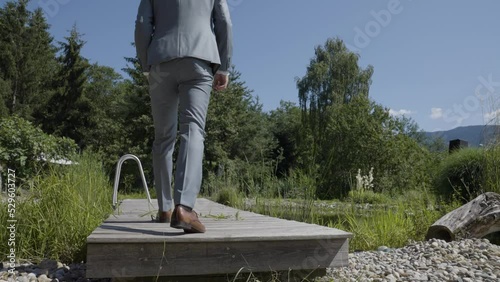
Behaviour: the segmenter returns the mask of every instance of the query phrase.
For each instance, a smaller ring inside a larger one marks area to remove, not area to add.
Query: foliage
[[[351,202],[358,204],[364,203],[371,204],[381,204],[389,202],[390,199],[384,194],[375,192],[373,190],[374,186],[373,181],[374,180],[373,173],[373,166],[366,176],[361,174],[361,169],[358,170],[358,174],[356,176],[356,184],[354,188],[349,191],[348,199],[349,198]]]
[[[70,33],[69,37],[66,37],[66,42],[60,42],[62,53],[58,60],[61,65],[55,81],[55,86],[56,92],[48,101],[45,108],[36,114],[37,120],[41,124],[43,129],[48,133],[66,137],[73,139],[82,150],[85,146],[84,141],[84,128],[90,128],[96,125],[90,122],[90,101],[83,94],[86,81],[86,71],[88,67],[88,61],[80,55],[82,49],[85,43],[78,32],[75,25]]]
[[[297,79],[299,106],[283,100],[278,109],[265,113],[259,100],[247,86],[240,73],[233,67],[229,87],[226,91],[212,93],[206,125],[203,194],[225,204],[283,218],[339,227],[356,234],[351,247],[358,249],[370,249],[382,244],[395,247],[405,243],[409,239],[423,239],[427,227],[451,206],[442,206],[428,193],[430,185],[438,182],[440,195],[451,195],[457,190],[460,198],[472,197],[477,182],[480,190],[500,191],[498,146],[487,147],[481,159],[479,153],[460,159],[459,155],[446,156],[442,141],[425,140],[415,123],[410,119],[391,116],[388,109],[370,99],[369,90],[374,69],[371,65],[364,68],[358,65],[359,56],[348,50],[341,39],[328,39],[324,45],[317,47],[304,76]],[[102,170],[112,179],[117,160],[124,154],[133,153],[141,159],[149,186],[153,185],[151,149],[154,135],[147,81],[136,58],[126,58],[125,78],[109,67],[89,64],[81,54],[85,44],[75,26],[64,42],[59,43],[59,54],[54,47],[41,9],[31,12],[27,10],[27,0],[8,1],[0,12],[0,117],[22,116],[1,120],[0,156],[5,164],[16,170],[19,177],[34,177],[45,164],[37,161],[43,153],[46,158],[70,157],[77,147],[68,137],[74,138],[81,150],[95,152],[94,157],[79,159],[80,165],[68,168],[54,168],[49,175],[37,175],[23,204],[22,246],[25,256],[48,256],[70,260],[80,257],[85,236],[107,211],[108,185]],[[142,190],[136,164],[127,162],[123,167],[120,191],[128,193]],[[348,203],[316,201],[318,197],[329,199],[347,197]],[[58,138],[46,134],[25,120],[33,121],[48,133],[66,137]],[[52,226],[69,226],[59,235]],[[28,246],[35,246],[34,253],[28,253]],[[93,158],[98,155],[102,158],[102,164]],[[82,201],[86,207],[71,204]]]
[[[217,202],[224,205],[236,207],[243,205],[243,201],[241,200],[245,197],[242,197],[241,193],[237,191],[238,190],[233,187],[225,186],[219,189],[214,199]]]
[[[439,204],[431,194],[424,194],[420,191],[412,190],[398,198],[386,198],[383,203],[375,204],[369,204],[365,202],[356,203],[351,201],[344,202],[314,201],[311,206],[306,204],[292,205],[281,200],[268,201],[264,209],[262,202],[249,210],[257,210],[261,213],[283,218],[302,221],[336,228],[353,233],[354,237],[350,242],[350,251],[358,250],[367,251],[374,250],[383,245],[393,248],[403,247],[410,240],[420,241],[425,239],[428,227],[445,214],[460,206],[460,203]],[[303,213],[310,215],[306,218],[301,217]]]
[[[152,186],[153,182],[152,156],[151,150],[154,139],[154,129],[151,111],[151,105],[148,82],[138,62],[137,58],[125,58],[129,65],[123,70],[131,77],[120,84],[121,89],[116,104],[114,119],[119,121],[121,134],[115,137],[118,144],[115,144],[113,150],[115,156],[111,160],[114,166],[120,157],[128,153],[133,154],[139,157],[142,163],[145,175],[148,180],[148,185]],[[132,191],[141,185],[141,181],[138,172],[136,164],[128,162],[123,165],[122,179],[124,179],[123,184],[126,191]]]
[[[86,127],[81,130],[84,143],[87,149],[101,152],[106,156],[105,160],[114,160],[114,165],[120,156],[117,152],[123,141],[122,139],[125,131],[123,117],[124,98],[123,97],[124,89],[122,80],[122,76],[115,72],[112,68],[93,64],[87,70],[87,83],[85,84],[84,95],[90,103],[89,120],[94,126],[90,127]]]
[[[350,190],[348,195],[347,200],[358,204],[364,203],[369,204],[382,204],[386,203],[391,199],[386,194],[382,193],[380,193],[368,190],[369,191],[351,190]]]
[[[10,92],[11,94],[10,85],[10,81],[7,81],[0,77],[0,118],[9,116],[10,114],[9,110],[5,102],[9,100]]]
[[[256,163],[252,164],[238,159],[234,160],[227,159],[224,165],[224,168],[215,173],[213,172],[208,172],[207,176],[204,177],[204,181],[202,187],[202,193],[209,196],[217,195],[223,187],[229,187],[244,196],[254,196],[261,195],[272,196],[272,180],[274,177],[272,164],[268,163]]]
[[[490,145],[485,149],[486,159],[485,158],[486,163],[485,165],[486,169],[485,176],[484,174],[485,180],[485,192],[494,192],[500,194],[500,142]]]
[[[340,39],[328,39],[324,46],[317,47],[313,58],[304,77],[298,80],[297,84],[303,117],[303,124],[305,128],[302,132],[304,140],[311,139],[312,152],[309,166],[318,171],[318,197],[327,199],[346,196],[352,187],[354,176],[358,169],[366,171],[374,166],[374,191],[395,193],[428,185],[430,180],[426,167],[430,158],[430,153],[419,145],[423,140],[423,136],[418,131],[418,127],[411,119],[394,117],[389,114],[389,110],[370,100],[368,93],[374,68],[370,66],[364,69],[358,66],[358,56],[347,49]]]
[[[425,239],[428,227],[441,217],[460,206],[459,202],[443,203],[439,202],[429,191],[414,190],[408,191],[403,195],[391,198],[384,194],[377,194],[385,201],[371,204],[359,198],[357,202],[353,201],[337,202],[316,200],[314,196],[314,188],[305,190],[310,192],[303,197],[295,199],[285,199],[281,198],[273,199],[259,197],[247,199],[243,202],[240,197],[229,204],[235,207],[262,214],[285,219],[294,220],[337,228],[355,234],[350,243],[350,251],[359,250],[367,251],[374,250],[383,245],[393,248],[402,247],[410,240],[420,241]],[[294,178],[297,186],[309,186],[315,182],[304,175]],[[275,179],[280,182],[284,180]]]
[[[312,165],[311,159],[312,152],[310,144],[311,138],[301,121],[301,109],[293,103],[289,102],[281,101],[279,108],[270,112],[269,116],[271,124],[271,130],[277,142],[277,144],[273,151],[273,155],[272,159],[277,161],[276,173],[278,177],[287,177],[292,172],[296,170],[312,171],[308,167]]]
[[[481,194],[485,192],[484,180],[485,166],[485,155],[483,149],[471,149],[462,149],[454,152],[444,159],[440,165],[435,180],[436,192],[445,199],[450,199],[457,198],[464,203],[468,202]]]
[[[29,0],[20,0],[16,1],[8,1],[0,10],[0,94],[2,101],[0,108],[0,117],[4,117],[8,114],[21,116],[26,119],[31,119],[31,114],[40,107],[44,105],[47,97],[51,96],[51,84],[56,68],[55,54],[56,50],[52,44],[53,39],[49,33],[49,28],[42,9],[38,8],[32,12],[27,9]]]
[[[439,153],[448,152],[448,147],[445,140],[440,136],[436,137],[434,137],[424,138],[423,142],[421,142],[421,145],[425,147],[431,152],[435,153]]]
[[[205,175],[210,172],[221,174],[227,167],[230,160],[247,162],[249,164],[253,164],[257,162],[266,161],[270,159],[274,142],[273,137],[269,131],[269,123],[267,117],[262,111],[262,106],[257,99],[252,96],[252,91],[247,88],[241,78],[241,74],[232,67],[230,77],[230,84],[226,90],[212,93],[207,116],[206,128],[204,174]]]
[[[80,262],[86,258],[86,237],[112,212],[111,198],[112,194],[110,185],[100,162],[93,155],[85,154],[77,159],[78,165],[53,169],[45,176],[37,176],[29,190],[16,198],[16,217],[17,221],[16,240],[16,256],[20,258],[40,260],[46,258],[56,259],[66,263],[73,262]],[[0,218],[3,222],[7,222],[7,209],[5,202],[1,200]],[[2,241],[8,237],[8,232],[5,228],[0,231]],[[3,243],[0,247],[0,253],[6,254],[8,245]]]
[[[390,116],[388,110],[364,97],[354,97],[350,103],[332,106],[329,110],[328,124],[324,130],[324,134],[329,141],[324,143],[323,153],[324,157],[320,164],[320,174],[319,193],[320,197],[345,196],[352,187],[353,178],[358,169],[365,171],[375,168],[373,175],[374,191],[385,191],[391,193],[401,192],[406,189],[414,189],[429,182],[427,166],[429,161],[430,155],[412,136],[414,130],[411,121]]]
[[[373,71],[373,66],[368,66],[365,70],[358,66],[358,62],[359,56],[348,50],[342,40],[338,39],[328,39],[324,45],[315,47],[315,57],[311,59],[305,76],[301,78],[297,78],[297,86],[299,94],[300,106],[304,114],[304,120],[305,124],[312,136],[313,158],[321,160],[323,153],[324,142],[328,140],[324,130],[328,123],[327,115],[330,107],[336,105],[347,104],[354,98],[360,96],[367,97]]]
[[[30,122],[18,117],[14,116],[9,118],[4,118],[0,120],[0,162],[7,166],[7,168],[16,170],[16,175],[21,178],[31,178],[46,165],[46,160],[56,159],[69,159],[73,157],[76,152],[77,147],[73,140],[66,138],[60,138],[45,134],[40,128],[34,127]]]

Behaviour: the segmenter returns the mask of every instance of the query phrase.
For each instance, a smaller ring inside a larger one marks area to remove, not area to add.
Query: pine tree
[[[54,80],[56,77],[58,69],[56,57],[57,48],[52,45],[53,39],[48,30],[50,27],[47,23],[42,10],[37,8],[33,13],[29,23],[28,36],[29,40],[25,48],[32,52],[27,52],[28,63],[25,68],[26,76],[32,78],[27,88],[32,94],[27,96],[25,104],[30,105],[31,109],[27,114],[38,111],[39,107],[43,107],[54,93]]]
[[[7,99],[5,102],[10,114],[16,113],[19,106],[19,100],[22,90],[21,66],[24,60],[23,48],[22,47],[26,37],[26,27],[29,20],[30,14],[27,8],[28,0],[21,0],[17,2],[7,2],[4,8],[0,9],[0,27],[1,49],[0,58],[0,76],[10,87],[9,91],[3,95]]]
[[[52,78],[54,74],[55,58],[55,49],[52,44],[53,39],[48,31],[49,27],[40,8],[32,12],[27,9],[28,0],[20,0],[16,2],[10,1],[0,10],[0,94],[2,100],[1,113],[7,109],[9,114],[13,114],[30,119],[33,112],[39,105],[43,104],[43,100],[50,95]]]
[[[60,66],[55,83],[56,91],[48,102],[44,112],[38,115],[43,117],[42,128],[49,133],[71,138],[82,148],[86,145],[83,142],[83,133],[85,129],[91,126],[90,121],[90,113],[91,109],[90,102],[83,94],[85,85],[87,78],[86,72],[89,66],[87,59],[83,58],[80,53],[85,43],[82,39],[82,35],[77,30],[75,25],[70,32],[70,37],[65,37],[66,42],[59,42],[62,52],[61,56],[58,59]]]

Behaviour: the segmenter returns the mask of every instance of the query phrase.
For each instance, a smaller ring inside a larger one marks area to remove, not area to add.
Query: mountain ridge
[[[424,132],[425,136],[431,139],[441,138],[446,144],[449,144],[449,141],[458,139],[463,140],[468,142],[469,147],[478,147],[487,145],[492,143],[495,141],[500,139],[500,125],[474,125],[470,126],[463,126],[457,127],[453,129],[444,131]]]

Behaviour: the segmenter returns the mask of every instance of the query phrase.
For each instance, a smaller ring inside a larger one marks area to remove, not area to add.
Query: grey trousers
[[[202,164],[204,148],[205,123],[213,80],[212,68],[208,62],[194,58],[182,58],[169,61],[152,67],[149,76],[151,102],[155,133],[155,138],[152,149],[155,186],[159,208],[160,212],[171,210],[175,205],[180,204],[193,208],[201,186],[202,178]],[[176,141],[178,128],[179,129],[180,145],[176,163],[174,194],[174,201],[172,204],[172,189],[173,153]]]

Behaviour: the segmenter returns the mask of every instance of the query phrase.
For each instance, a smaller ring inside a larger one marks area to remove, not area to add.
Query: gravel
[[[349,266],[341,268],[330,270],[328,277],[319,281],[329,281],[333,278],[335,282],[340,281],[465,281],[500,281],[500,246],[492,244],[487,239],[467,239],[459,241],[448,242],[433,239],[425,242],[413,242],[402,248],[394,249],[381,246],[377,251],[367,252],[358,252],[349,254]]]
[[[320,282],[341,281],[450,281],[466,282],[487,281],[500,281],[500,246],[492,244],[487,239],[467,239],[462,241],[447,242],[439,240],[431,240],[424,242],[413,242],[402,248],[394,249],[383,246],[379,247],[377,251],[363,252],[357,252],[349,254],[349,266],[330,270],[328,276],[315,280]],[[12,281],[33,282],[38,281],[42,282],[57,281],[108,281],[106,280],[93,280],[85,279],[85,264],[75,264],[67,265],[51,260],[45,260],[37,265],[26,263],[17,265],[14,271],[15,275],[9,275],[5,262],[0,271],[0,282]]]
[[[83,263],[67,265],[53,260],[44,260],[37,265],[28,262],[19,264],[17,264],[13,271],[14,275],[10,274],[7,268],[7,263],[3,263],[0,273],[0,282],[9,282],[13,281],[28,282],[33,282],[37,281],[41,282],[62,281],[76,281],[80,282],[87,281],[92,281],[85,278],[86,267]]]

